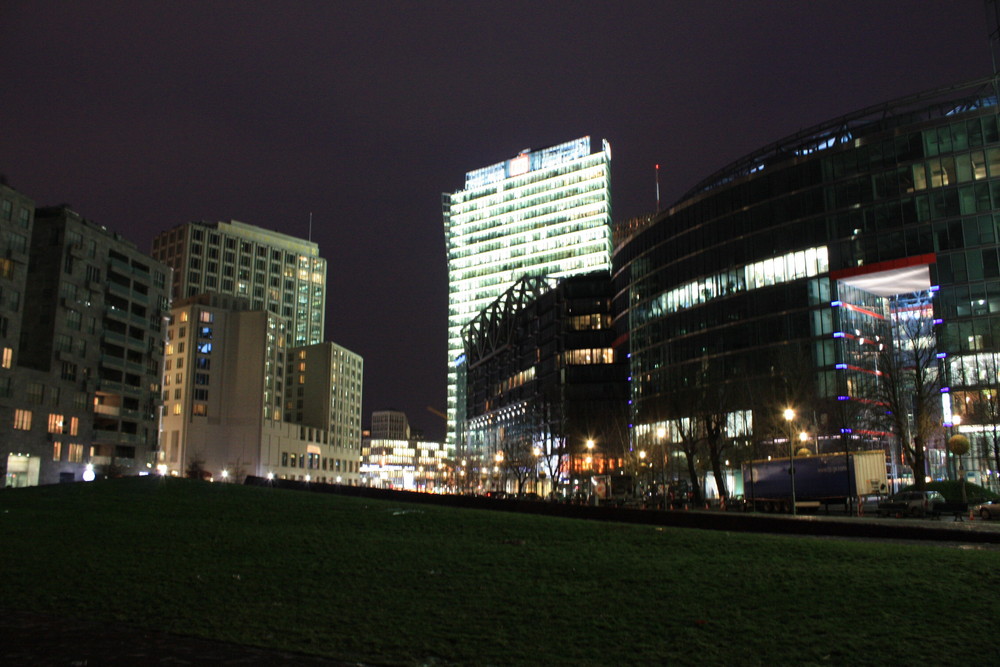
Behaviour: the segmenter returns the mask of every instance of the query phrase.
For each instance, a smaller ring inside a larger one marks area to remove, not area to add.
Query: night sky
[[[987,12],[981,0],[783,2],[684,0],[592,2],[46,2],[3,0],[0,14],[0,174],[40,206],[67,203],[83,216],[122,233],[148,253],[154,234],[189,220],[237,220],[306,238],[313,214],[312,237],[328,262],[326,337],[364,356],[365,427],[373,409],[399,408],[432,439],[443,438],[444,422],[425,408],[445,409],[447,285],[440,193],[461,189],[466,171],[584,135],[611,141],[613,217],[617,220],[651,212],[655,205],[654,164],[661,163],[661,202],[670,204],[697,181],[743,155],[801,129],[878,102],[990,74]]]

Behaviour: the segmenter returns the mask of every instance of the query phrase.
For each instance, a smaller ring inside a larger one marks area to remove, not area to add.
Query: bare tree
[[[907,309],[898,309],[893,312],[891,345],[884,345],[878,356],[877,381],[875,385],[875,398],[885,409],[884,418],[887,426],[898,439],[907,464],[913,472],[915,489],[923,490],[925,486],[926,452],[928,443],[936,430],[940,428],[940,376],[930,306],[921,304]]]
[[[517,493],[520,497],[524,492],[524,487],[527,480],[533,476],[536,470],[537,458],[534,454],[531,436],[521,434],[504,440],[501,451],[503,456],[501,464],[504,471],[514,477],[517,487]]]

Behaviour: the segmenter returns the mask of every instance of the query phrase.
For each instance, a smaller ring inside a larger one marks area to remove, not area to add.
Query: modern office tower
[[[250,310],[248,300],[212,292],[177,301],[172,308],[166,348],[164,383],[164,412],[161,442],[161,464],[169,475],[202,475],[218,480],[240,481],[247,475],[357,484],[359,442],[352,449],[341,443],[331,429],[284,422],[282,410],[289,389],[286,383],[286,365],[293,362],[285,342],[288,324],[285,318],[266,311]]]
[[[313,345],[291,349],[285,400],[285,421],[329,431],[332,439],[331,444],[356,452],[360,452],[363,373],[363,360],[361,356],[333,342],[325,342]]]
[[[562,277],[610,269],[612,244],[610,181],[610,145],[604,140],[599,151],[591,152],[591,137],[586,137],[537,151],[526,150],[510,159],[466,173],[463,189],[443,196],[443,214],[449,278],[447,441],[450,448],[456,445],[456,425],[461,425],[458,364],[463,354],[462,327],[509,288],[517,280],[526,276]]]
[[[1,426],[6,434],[7,484],[26,485],[81,479],[87,466],[104,467],[106,472],[136,473],[148,470],[157,443],[164,328],[167,311],[168,267],[149,258],[116,233],[86,220],[65,206],[36,209],[30,244],[30,260],[24,292],[23,321],[9,402],[14,400],[12,423]],[[14,456],[19,457],[16,472],[11,465]],[[24,248],[11,255],[19,257]]]
[[[323,341],[326,274],[326,260],[320,257],[317,243],[236,221],[211,223],[193,222],[180,225],[157,236],[153,241],[152,256],[174,268],[172,298],[178,299],[211,292],[246,298],[252,310],[264,310],[290,321],[286,344],[290,346],[309,345]]]
[[[995,79],[989,78],[879,104],[803,130],[753,152],[703,180],[648,225],[639,227],[614,250],[618,333],[628,334],[633,443],[641,449],[665,440],[674,452],[682,443],[682,430],[699,421],[725,425],[712,436],[742,447],[724,456],[730,460],[788,454],[793,431],[805,433],[805,448],[818,453],[885,447],[893,480],[946,477],[950,458],[944,444],[950,431],[961,430],[974,445],[963,461],[970,479],[996,486],[1000,458],[995,411],[1000,363],[1000,129]],[[899,427],[886,422],[886,361],[911,363],[918,345],[929,353],[926,380],[907,395],[930,389],[939,400],[920,420],[937,425],[926,443],[928,455],[917,470],[903,469]],[[900,328],[917,318],[925,321],[919,337],[899,339]]]
[[[460,486],[482,491],[499,486],[505,491],[589,495],[589,476],[612,473],[629,461],[626,358],[615,358],[611,305],[612,287],[609,272],[598,272],[558,280],[535,277],[522,278],[464,328],[466,347],[466,430],[456,458],[469,462]]]
[[[404,412],[395,410],[381,410],[372,412],[370,435],[374,439],[409,440],[411,436],[411,432],[407,417]]]

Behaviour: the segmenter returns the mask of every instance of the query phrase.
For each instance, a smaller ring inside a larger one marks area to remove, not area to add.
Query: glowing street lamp
[[[793,421],[796,415],[795,411],[791,407],[784,410],[783,415],[787,423],[788,429],[788,437],[789,459],[791,482],[791,507],[793,516],[797,514],[796,503],[795,473],[794,464],[793,437]]]

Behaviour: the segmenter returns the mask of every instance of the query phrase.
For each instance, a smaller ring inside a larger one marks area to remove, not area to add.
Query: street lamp
[[[504,461],[504,452],[501,450],[496,453],[495,458],[496,465],[495,466],[495,470],[497,473],[498,487],[497,491],[505,491],[504,482],[502,469],[502,465]]]
[[[539,458],[541,455],[541,450],[538,446],[534,446],[532,450],[534,458],[534,469],[535,485],[534,492],[540,496],[539,491]]]
[[[795,472],[794,465],[793,437],[793,424],[796,414],[792,408],[786,408],[783,414],[788,426],[788,438],[789,458],[791,482],[791,507],[793,516],[797,514],[796,503]]]
[[[660,449],[661,479],[662,493],[666,495],[667,484],[666,481],[666,475],[667,459],[664,442],[667,432],[665,427],[662,426],[657,428],[656,434],[657,438],[657,443]],[[655,469],[654,471],[654,482],[655,480]]]
[[[587,492],[588,502],[592,501],[594,493],[594,477],[593,458],[592,454],[595,446],[595,442],[592,438],[588,438],[585,444],[588,452],[585,460],[588,470],[588,480],[589,482]]]

